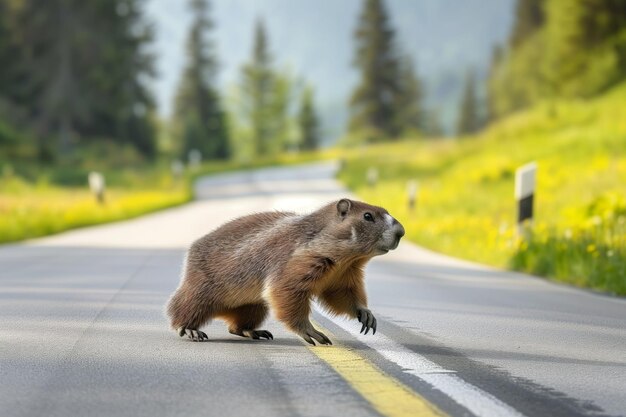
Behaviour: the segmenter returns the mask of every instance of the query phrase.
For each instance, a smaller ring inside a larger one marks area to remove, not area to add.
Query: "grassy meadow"
[[[622,295],[626,294],[626,118],[624,112],[626,84],[592,100],[545,103],[495,123],[481,134],[456,140],[427,141],[416,139],[393,144],[375,145],[352,151],[338,177],[365,200],[385,206],[406,225],[408,238],[431,249],[467,259],[542,275],[575,285]],[[535,220],[528,239],[520,240],[515,235],[516,207],[513,194],[515,170],[520,166],[533,160],[539,165],[535,200]],[[418,201],[414,211],[407,208],[407,184],[411,179],[418,183]],[[371,167],[378,168],[379,180],[374,187],[367,184],[366,173]]]
[[[192,197],[186,178],[176,182],[167,174],[156,169],[133,171],[105,173],[105,177],[118,178],[106,189],[105,204],[98,204],[87,186],[86,173],[83,179],[84,185],[60,185],[49,181],[46,175],[32,181],[18,175],[5,172],[0,178],[0,243],[8,242],[42,236],[78,227],[97,224],[134,217],[148,212],[184,203]]]

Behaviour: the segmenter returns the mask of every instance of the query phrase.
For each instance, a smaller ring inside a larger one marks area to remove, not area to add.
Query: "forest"
[[[155,77],[154,27],[144,14],[142,1],[127,0],[84,2],[53,0],[42,6],[38,2],[2,0],[0,4],[0,59],[3,64],[0,82],[0,138],[1,155],[41,164],[61,164],[93,154],[125,154],[132,159],[152,161],[160,155],[185,158],[191,149],[199,150],[206,160],[245,159],[291,150],[310,150],[319,147],[321,123],[315,106],[315,88],[303,76],[291,74],[275,65],[270,37],[263,19],[259,17],[252,31],[254,41],[249,60],[241,65],[240,82],[235,86],[229,107],[225,102],[225,90],[215,83],[220,62],[215,50],[210,4],[207,0],[188,1],[193,18],[186,41],[186,61],[176,95],[172,120],[159,120],[151,87]],[[355,66],[364,76],[349,102],[352,110],[350,131],[360,131],[367,141],[379,141],[419,131],[427,126],[421,103],[421,85],[409,56],[396,51],[393,29],[382,2],[370,2],[364,10],[355,33]],[[158,139],[165,134],[173,139],[164,143]]]

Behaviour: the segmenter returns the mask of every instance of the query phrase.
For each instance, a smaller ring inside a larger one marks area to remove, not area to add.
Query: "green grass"
[[[504,119],[478,135],[457,140],[426,141],[408,140],[392,144],[378,145],[351,151],[339,177],[363,199],[386,207],[406,225],[409,239],[440,252],[501,267],[508,267],[541,275],[572,284],[624,295],[626,291],[626,128],[626,84],[601,97],[585,101],[548,103]],[[538,181],[536,195],[536,216],[531,235],[524,242],[515,237],[515,202],[513,196],[515,169],[531,161],[538,162]],[[419,195],[416,210],[407,209],[406,190],[409,179],[419,183]],[[370,167],[378,167],[380,180],[374,187],[367,186],[366,173]]]
[[[47,235],[79,227],[127,219],[187,202],[193,198],[191,184],[197,176],[242,169],[250,169],[273,165],[284,165],[308,162],[333,157],[333,151],[315,153],[289,154],[259,159],[245,164],[234,162],[212,162],[206,163],[193,172],[188,172],[180,179],[174,180],[167,167],[147,165],[137,168],[117,167],[113,168],[99,167],[104,172],[107,184],[106,204],[100,206],[89,191],[86,182],[88,171],[83,166],[36,169],[32,167],[19,166],[22,174],[12,173],[12,168],[0,173],[0,243],[10,242]]]

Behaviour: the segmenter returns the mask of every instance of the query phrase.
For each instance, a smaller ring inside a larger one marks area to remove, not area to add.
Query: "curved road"
[[[185,247],[194,239],[231,218],[254,211],[275,210],[310,211],[323,203],[349,194],[333,180],[333,164],[314,164],[296,167],[267,169],[205,178],[197,182],[197,202],[129,221],[78,230],[21,244],[0,247],[0,416],[193,416],[397,416],[420,415],[483,416],[579,416],[626,415],[626,301],[557,285],[526,275],[504,272],[440,256],[403,241],[398,250],[371,262],[366,273],[370,307],[378,319],[378,334],[359,335],[360,324],[315,313],[314,320],[336,343],[331,347],[310,347],[272,318],[264,327],[274,332],[275,341],[246,340],[229,334],[221,321],[206,327],[209,343],[196,343],[176,337],[163,315],[163,305],[176,287]]]

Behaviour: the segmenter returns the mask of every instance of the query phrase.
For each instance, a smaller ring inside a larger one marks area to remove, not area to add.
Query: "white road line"
[[[401,367],[404,372],[417,377],[443,393],[478,417],[523,417],[523,415],[511,407],[490,394],[468,383],[455,374],[455,371],[446,369],[405,347],[380,333],[364,335],[359,334],[360,325],[356,327],[355,323],[332,317],[318,307],[318,312],[348,332],[357,339],[380,354],[385,358]]]

